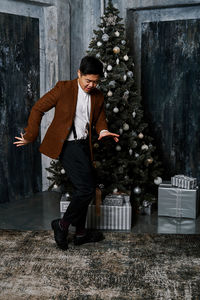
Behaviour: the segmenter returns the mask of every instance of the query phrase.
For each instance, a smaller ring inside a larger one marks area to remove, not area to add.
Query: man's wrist
[[[101,130],[99,134],[100,135],[104,132],[108,132],[108,130],[106,129],[102,130]]]

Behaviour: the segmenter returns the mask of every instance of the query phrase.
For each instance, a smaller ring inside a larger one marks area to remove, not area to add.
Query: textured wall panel
[[[34,103],[39,97],[39,23],[38,19],[34,18],[12,15],[10,14],[0,13],[0,202],[12,201],[31,194],[32,193],[41,190],[41,159],[38,150],[39,139],[33,144],[29,145],[24,148],[17,148],[13,145],[14,137],[24,130],[30,110]]]
[[[163,162],[165,166],[165,173],[166,177],[176,173],[184,173],[190,175],[197,176],[200,180],[200,169],[199,165],[200,155],[200,68],[200,20],[178,20],[176,21],[152,22],[142,24],[141,67],[142,69],[142,94],[145,106],[153,126],[163,158]]]

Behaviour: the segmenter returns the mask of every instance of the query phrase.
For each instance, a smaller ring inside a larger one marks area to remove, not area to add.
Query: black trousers
[[[63,217],[63,220],[79,228],[84,228],[85,226],[86,219],[88,207],[92,199],[95,194],[95,182],[92,165],[90,157],[89,141],[88,140],[68,141],[65,142],[59,159],[63,166],[66,172],[74,186],[74,192],[72,196],[72,199]]]

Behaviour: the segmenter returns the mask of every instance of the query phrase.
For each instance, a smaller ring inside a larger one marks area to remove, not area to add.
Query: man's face
[[[99,81],[100,77],[99,75],[91,74],[84,75],[82,74],[81,73],[79,69],[78,72],[79,83],[81,87],[86,93],[90,93],[92,89],[94,89],[97,85]]]

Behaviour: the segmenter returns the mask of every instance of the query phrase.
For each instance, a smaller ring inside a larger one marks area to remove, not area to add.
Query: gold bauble
[[[144,137],[143,133],[139,133],[138,137],[141,139]]]
[[[153,161],[153,158],[148,158],[147,161],[150,165]]]
[[[120,48],[117,46],[116,45],[113,49],[113,52],[116,54],[120,53]]]

